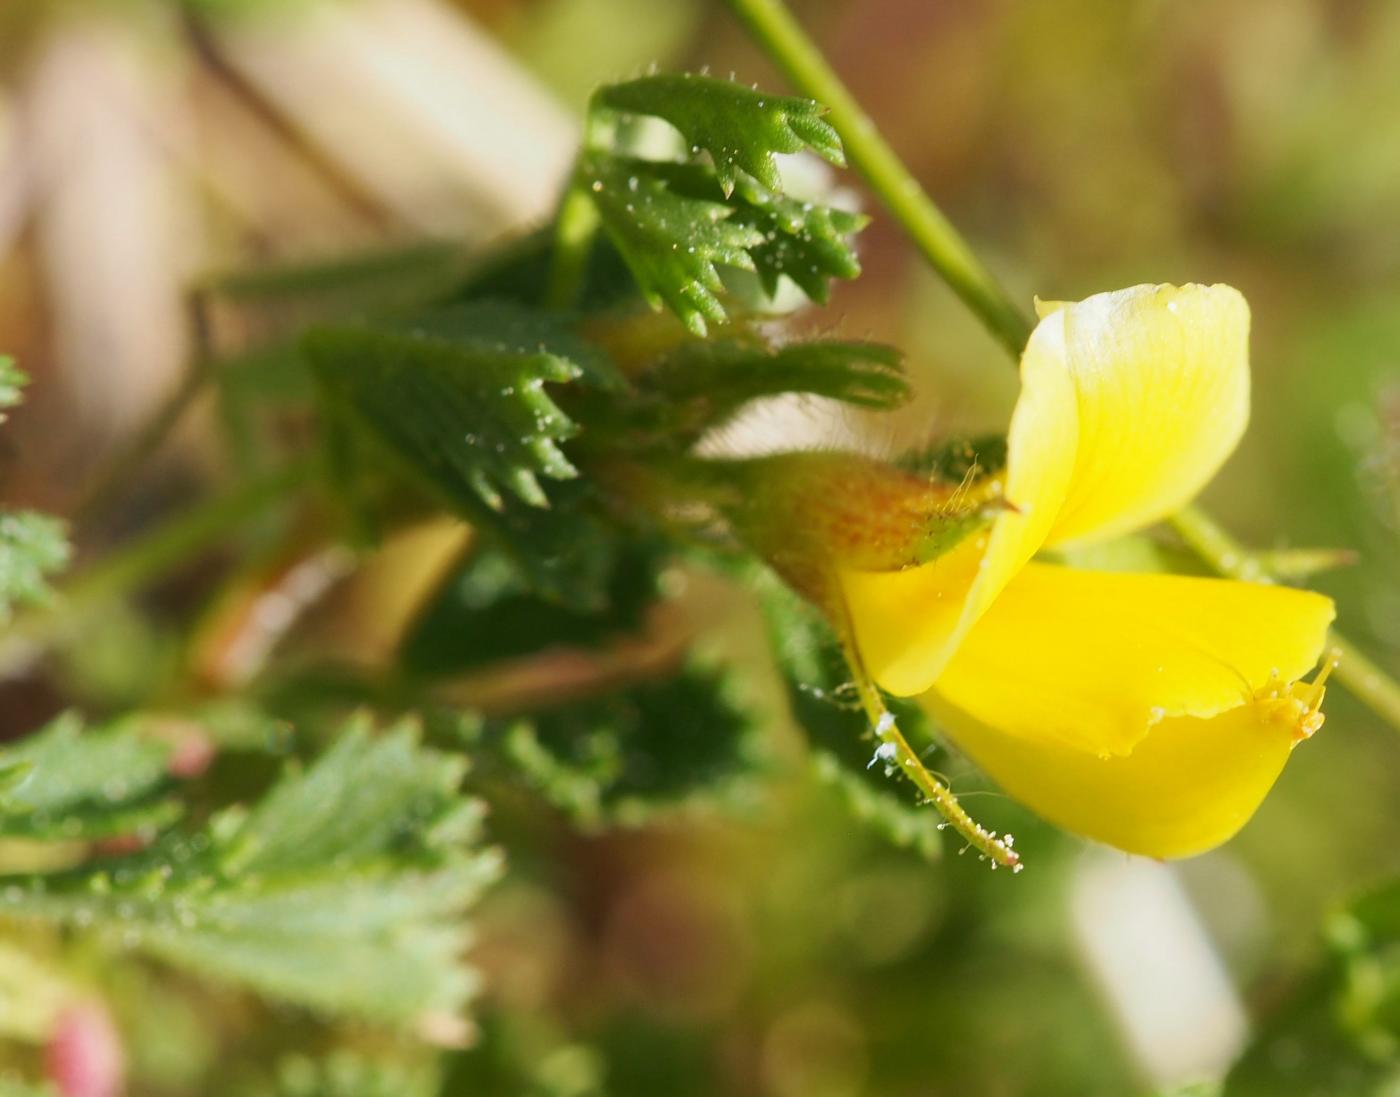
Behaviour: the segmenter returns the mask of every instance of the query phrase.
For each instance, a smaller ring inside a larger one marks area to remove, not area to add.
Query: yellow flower
[[[1229,286],[1142,286],[1041,308],[1041,317],[1021,360],[1022,391],[1010,425],[1003,492],[1009,505],[984,531],[933,562],[894,572],[843,567],[838,575],[859,657],[876,682],[893,694],[918,697],[959,747],[1014,797],[1065,828],[1130,851],[1161,857],[1191,856],[1228,839],[1249,819],[1279,774],[1293,746],[1321,726],[1322,685],[1297,682],[1318,662],[1334,612],[1330,600],[1309,592],[1216,579],[1095,572],[1032,561],[1037,552],[1119,536],[1159,520],[1191,500],[1233,450],[1248,420],[1248,307]]]

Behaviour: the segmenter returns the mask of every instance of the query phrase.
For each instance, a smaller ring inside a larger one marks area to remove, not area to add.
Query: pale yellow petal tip
[[[1180,285],[1169,283],[1144,283],[1117,290],[1103,291],[1075,302],[1033,296],[1034,311],[1038,319],[1042,320],[1066,308],[1085,306],[1158,304],[1166,307],[1168,311],[1175,312],[1181,302],[1196,299],[1219,308],[1242,309],[1247,318],[1249,311],[1247,302],[1240,290],[1226,283],[1187,283]]]

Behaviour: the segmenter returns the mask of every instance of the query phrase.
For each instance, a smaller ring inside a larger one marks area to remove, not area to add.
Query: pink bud
[[[62,1010],[55,1023],[46,1050],[47,1076],[63,1097],[117,1097],[121,1090],[124,1060],[120,1037],[106,1007],[98,1000],[74,1003]]]
[[[208,768],[217,753],[216,745],[210,738],[199,732],[190,732],[179,739],[167,763],[168,772],[174,777],[184,779],[192,779],[201,776]]]

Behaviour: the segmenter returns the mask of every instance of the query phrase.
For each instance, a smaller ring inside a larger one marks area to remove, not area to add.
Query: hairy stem
[[[981,262],[890,147],[781,0],[727,0],[731,9],[798,91],[830,107],[828,118],[841,137],[851,162],[931,265],[1017,360],[1031,331],[1031,324]],[[1191,506],[1172,518],[1172,524],[1200,558],[1219,574],[1252,581],[1274,581],[1263,561],[1246,550],[1202,511]],[[1343,655],[1335,676],[1385,720],[1400,730],[1400,684],[1334,629],[1331,642]]]
[[[1018,873],[1024,867],[1016,851],[1010,834],[1000,836],[977,823],[962,806],[953,792],[928,769],[901,733],[892,714],[888,710],[877,688],[862,671],[857,652],[846,644],[847,660],[856,672],[856,690],[862,706],[873,727],[878,743],[875,761],[897,766],[905,776],[939,812],[953,829],[994,866],[1005,866]]]
[[[1018,357],[1032,329],[1029,319],[1011,300],[962,237],[927,195],[781,0],[728,0],[729,6],[769,56],[802,93],[828,107],[828,119],[841,136],[848,159],[950,287],[1012,354]]]

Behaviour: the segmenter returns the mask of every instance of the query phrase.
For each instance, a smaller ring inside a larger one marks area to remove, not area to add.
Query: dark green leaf
[[[603,525],[592,513],[587,483],[559,483],[546,494],[539,477],[566,480],[577,474],[558,444],[577,429],[544,388],[545,382],[578,379],[603,392],[620,383],[615,368],[600,350],[576,336],[560,316],[532,311],[510,302],[482,301],[457,306],[412,323],[319,330],[307,338],[308,351],[324,387],[332,413],[344,414],[362,436],[374,440],[404,471],[506,549],[539,592],[560,603],[588,607],[599,605],[598,560],[605,553]],[[368,465],[359,454],[343,468]]]
[[[598,544],[611,557],[599,563],[605,603],[593,611],[540,599],[508,556],[492,546],[484,546],[470,557],[429,604],[410,632],[401,652],[402,665],[418,674],[439,675],[468,671],[496,661],[530,655],[555,647],[596,647],[641,627],[644,611],[657,597],[659,555],[649,546],[628,542],[616,547],[601,539]]]
[[[665,180],[674,193],[698,200],[725,202],[733,211],[733,221],[752,226],[763,240],[747,249],[763,288],[770,297],[776,293],[780,276],[788,275],[811,300],[821,303],[828,301],[830,278],[854,279],[862,271],[849,237],[863,229],[870,219],[863,215],[793,198],[767,188],[748,178],[741,179],[731,193],[726,194],[710,171],[698,165],[656,163],[650,170]]]
[[[650,162],[592,153],[584,161],[580,169],[608,234],[630,268],[644,297],[656,308],[666,305],[697,335],[704,336],[708,323],[723,324],[727,317],[718,297],[723,288],[717,268],[721,265],[756,270],[748,250],[764,243],[762,230],[733,216],[735,210],[722,201],[693,197],[673,188],[671,181]]]
[[[446,296],[452,301],[506,299],[533,307],[543,304],[554,258],[555,232],[550,227],[520,239],[491,254]],[[577,300],[578,307],[585,312],[597,312],[636,298],[637,285],[622,257],[606,238],[600,236],[590,251]]]
[[[429,315],[415,322],[315,330],[304,343],[319,378],[337,404],[350,410],[363,424],[454,496],[473,493],[493,509],[502,509],[501,487],[530,505],[544,507],[549,502],[537,478],[568,479],[578,474],[557,444],[576,430],[544,389],[545,382],[569,382],[586,374],[596,382],[611,379],[610,367],[602,355],[551,318],[506,302],[480,302]]]
[[[680,246],[693,247],[683,219],[716,217],[721,208],[729,211],[723,223],[728,251],[716,251],[708,268],[701,268],[696,261],[699,252],[685,251],[686,275],[710,293],[706,299],[690,293],[704,304],[704,319],[722,323],[725,314],[716,297],[721,287],[714,263],[756,272],[767,295],[775,294],[780,276],[787,275],[814,301],[826,302],[831,278],[854,278],[860,274],[859,262],[848,238],[867,224],[865,216],[785,196],[744,177],[730,194],[725,192],[709,168],[696,164],[672,163],[595,157],[612,163],[617,170],[595,176],[593,194],[608,223],[619,222],[614,237],[643,211],[660,227],[645,238],[639,235],[630,248],[618,244],[645,290],[648,276],[663,286],[665,276],[677,281],[682,275],[667,269],[660,259],[652,258],[659,272],[643,274],[639,269],[641,258],[665,248],[673,258]],[[658,294],[693,330],[699,327],[675,304],[676,292]],[[645,193],[665,196],[642,204],[635,196]],[[734,247],[744,250],[742,259],[731,254]],[[625,180],[626,194],[613,193]]]
[[[837,166],[845,163],[839,135],[822,117],[825,108],[812,100],[771,95],[732,82],[691,74],[659,74],[599,89],[594,102],[613,110],[662,118],[677,129],[696,153],[702,149],[710,154],[717,176],[726,193],[734,189],[738,171],[744,171],[770,190],[782,189],[774,153],[795,153],[809,148]]]
[[[583,826],[641,823],[665,809],[693,803],[733,803],[745,799],[763,759],[756,722],[740,699],[730,671],[693,660],[671,677],[635,683],[603,697],[506,721],[489,722],[480,730],[533,788]]]
[[[252,810],[229,809],[196,833],[172,832],[144,854],[46,877],[9,877],[0,883],[0,913],[90,928],[120,947],[134,948],[215,979],[242,983],[273,997],[325,1011],[402,1024],[459,1008],[474,988],[474,977],[461,958],[467,932],[461,917],[498,869],[498,858],[479,849],[480,808],[457,791],[465,768],[460,758],[423,749],[409,726],[374,737],[361,722],[346,729],[332,749],[304,773],[293,770]]]
[[[863,229],[870,219],[864,215],[792,198],[743,181],[733,194],[737,201],[737,218],[756,227],[764,236],[764,242],[749,251],[762,285],[770,297],[776,293],[780,277],[786,275],[813,301],[825,304],[830,297],[829,283],[832,278],[855,279],[862,271],[849,237]]]

